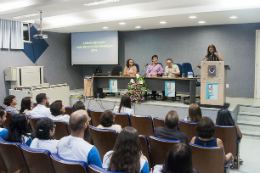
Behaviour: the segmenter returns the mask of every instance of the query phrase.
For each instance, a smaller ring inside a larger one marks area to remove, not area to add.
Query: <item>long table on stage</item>
[[[190,103],[195,103],[196,91],[196,78],[178,78],[158,77],[144,77],[145,82],[147,85],[149,90],[160,91],[164,91],[165,89],[165,81],[175,81],[175,90],[176,92],[189,93],[190,97]],[[97,94],[103,92],[103,88],[109,88],[109,79],[117,79],[118,89],[127,89],[128,84],[130,81],[130,79],[135,79],[135,76],[131,77],[132,76],[95,76],[92,78],[93,86],[93,93],[94,97],[97,97]]]

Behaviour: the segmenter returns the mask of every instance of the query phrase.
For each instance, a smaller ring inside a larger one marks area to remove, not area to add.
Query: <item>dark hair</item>
[[[153,55],[151,59],[152,61],[155,56],[158,60],[158,56],[157,55]]]
[[[172,129],[176,127],[178,125],[179,119],[177,112],[173,110],[172,110],[168,112],[165,118],[165,123],[167,127]]]
[[[136,173],[140,172],[140,162],[141,150],[141,146],[137,130],[132,127],[128,126],[127,125],[120,133],[116,140],[116,142],[113,151],[108,169],[109,170],[119,172],[123,172]]]
[[[57,116],[63,114],[60,110],[61,110],[62,106],[62,101],[61,100],[57,100],[55,101],[51,104],[50,109],[52,115]]]
[[[9,95],[4,98],[4,102],[3,102],[6,106],[10,106],[12,102],[15,97],[14,95]]]
[[[73,112],[74,112],[78,110],[85,110],[86,108],[85,109],[85,104],[81,101],[76,101],[78,102],[74,103],[73,108]]]
[[[40,119],[37,123],[36,128],[36,136],[38,139],[45,140],[51,139],[53,137],[51,137],[49,132],[51,131],[49,130],[53,131],[53,121],[49,118],[45,117],[47,118]]]
[[[101,115],[100,120],[100,124],[104,127],[111,127],[113,123],[114,116],[112,112],[108,110],[104,111]]]
[[[215,132],[215,127],[213,121],[208,117],[202,117],[200,121],[197,123],[196,127],[196,131],[199,137],[208,139],[212,137],[213,137],[213,136]]]
[[[37,104],[41,104],[44,100],[44,99],[48,99],[46,98],[46,94],[44,93],[40,93],[36,96],[36,100]]]
[[[172,62],[173,64],[173,60],[170,58],[169,57],[166,61],[167,63],[168,60]]]
[[[70,118],[69,121],[70,127],[72,132],[73,131],[78,131],[82,130],[82,129],[87,121],[88,121],[89,117],[88,119],[88,115],[87,111],[81,110],[77,110],[79,111],[76,111],[72,113]],[[83,112],[82,113],[84,112],[84,114],[76,115],[80,113],[79,112]]]
[[[24,114],[15,114],[17,115],[13,115],[10,119],[9,125],[8,134],[6,141],[13,142],[17,142],[24,143],[27,141],[22,141],[25,139],[22,139],[22,135],[27,136],[27,122],[26,118]]]
[[[27,110],[31,110],[31,97],[24,97],[21,102],[21,106],[20,113],[23,113],[27,108]]]
[[[120,113],[121,111],[122,106],[125,107],[132,109],[131,108],[131,100],[129,96],[127,95],[123,95],[121,98],[121,99],[118,112]]]
[[[210,45],[209,45],[207,49],[207,53],[206,57],[208,58],[211,54],[209,50],[209,48],[213,48],[215,53],[216,51],[217,53],[216,47],[212,44]]]
[[[0,106],[0,109],[4,110],[6,109],[2,106]]]
[[[126,65],[129,69],[130,67],[130,63],[129,65],[130,60],[132,60],[134,64],[134,61],[132,59],[128,59],[126,63]]]
[[[201,119],[202,115],[201,110],[198,104],[193,103],[193,105],[192,103],[189,107],[189,116],[191,121],[193,122],[197,122]]]
[[[173,146],[167,154],[165,160],[162,171],[162,173],[191,173],[193,172],[192,165],[192,154],[191,147],[188,145],[184,143],[180,143],[173,145]]]
[[[230,111],[227,109],[222,109],[218,111],[217,120],[216,118],[216,123],[217,125],[230,126],[234,126],[235,124],[235,122],[231,115]]]
[[[7,112],[3,109],[0,109],[0,118],[2,119],[4,114]]]

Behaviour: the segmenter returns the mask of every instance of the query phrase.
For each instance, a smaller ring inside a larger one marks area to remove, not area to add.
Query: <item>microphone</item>
[[[199,64],[193,68],[193,72],[195,70],[198,65],[200,65],[201,61],[202,61],[207,58],[205,57],[201,60],[200,60]],[[210,54],[210,56],[211,56],[211,55]]]
[[[140,74],[141,77],[142,75],[142,74],[146,68],[149,64],[147,63],[144,67]]]

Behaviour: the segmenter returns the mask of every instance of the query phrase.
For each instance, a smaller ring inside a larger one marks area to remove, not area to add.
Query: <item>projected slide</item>
[[[94,32],[76,33],[72,33],[71,36],[71,61],[72,65],[74,65],[81,64],[81,65],[85,64],[89,65],[91,64],[95,65],[108,64],[118,64],[118,31],[105,31],[103,32]]]

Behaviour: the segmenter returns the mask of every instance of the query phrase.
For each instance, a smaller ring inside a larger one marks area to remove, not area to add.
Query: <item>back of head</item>
[[[73,106],[73,112],[74,112],[78,110],[85,110],[86,109],[85,104],[81,101],[77,101]]]
[[[40,120],[37,123],[36,132],[36,136],[38,139],[45,140],[51,139],[50,132],[51,131],[53,131],[53,121],[51,119],[47,118],[44,118]]]
[[[0,109],[0,118],[3,118],[3,115],[6,113],[4,109]]]
[[[113,154],[110,161],[109,167],[108,169],[112,171],[121,172],[128,172],[133,173],[140,172],[140,162],[141,150],[141,146],[137,130],[132,127],[128,126],[127,125],[120,133],[116,140],[116,142],[113,150],[114,150]]]
[[[51,114],[55,116],[60,115],[62,114],[61,110],[62,106],[62,101],[61,100],[57,100],[53,102],[50,107]]]
[[[222,109],[218,111],[217,120],[216,118],[216,123],[217,125],[230,126],[234,126],[235,124],[235,122],[231,115],[230,111],[227,109]]]
[[[71,115],[69,122],[71,130],[71,131],[76,132],[78,132],[82,130],[86,122],[87,124],[89,117],[88,118],[88,113],[84,110],[78,110],[74,112]]]
[[[173,110],[172,110],[168,112],[165,118],[165,123],[167,127],[172,129],[176,127],[177,127],[179,120],[179,118],[177,112]]]
[[[127,95],[123,95],[121,98],[120,104],[119,107],[119,114],[121,111],[122,107],[130,108],[131,110],[131,100],[129,96]]]
[[[163,166],[162,173],[192,173],[192,154],[190,146],[184,143],[180,143],[173,145],[173,146],[167,154],[165,160],[165,162]]]
[[[46,94],[45,93],[41,93],[36,96],[36,100],[37,104],[41,104],[46,98]]]
[[[114,116],[112,112],[108,110],[104,111],[101,115],[100,120],[100,124],[104,127],[111,127],[113,123]]]
[[[215,127],[213,121],[208,117],[202,117],[200,121],[197,123],[196,127],[196,131],[199,137],[203,138],[208,139],[212,138],[215,132]]]
[[[14,95],[9,95],[4,98],[4,102],[3,102],[6,106],[10,106],[12,102],[15,97]]]
[[[27,108],[27,110],[31,110],[31,97],[24,97],[21,102],[21,106],[20,113],[23,113]]]
[[[201,109],[198,104],[194,104],[194,103],[190,105],[189,108],[189,116],[192,122],[198,122],[201,118],[202,116]]]

